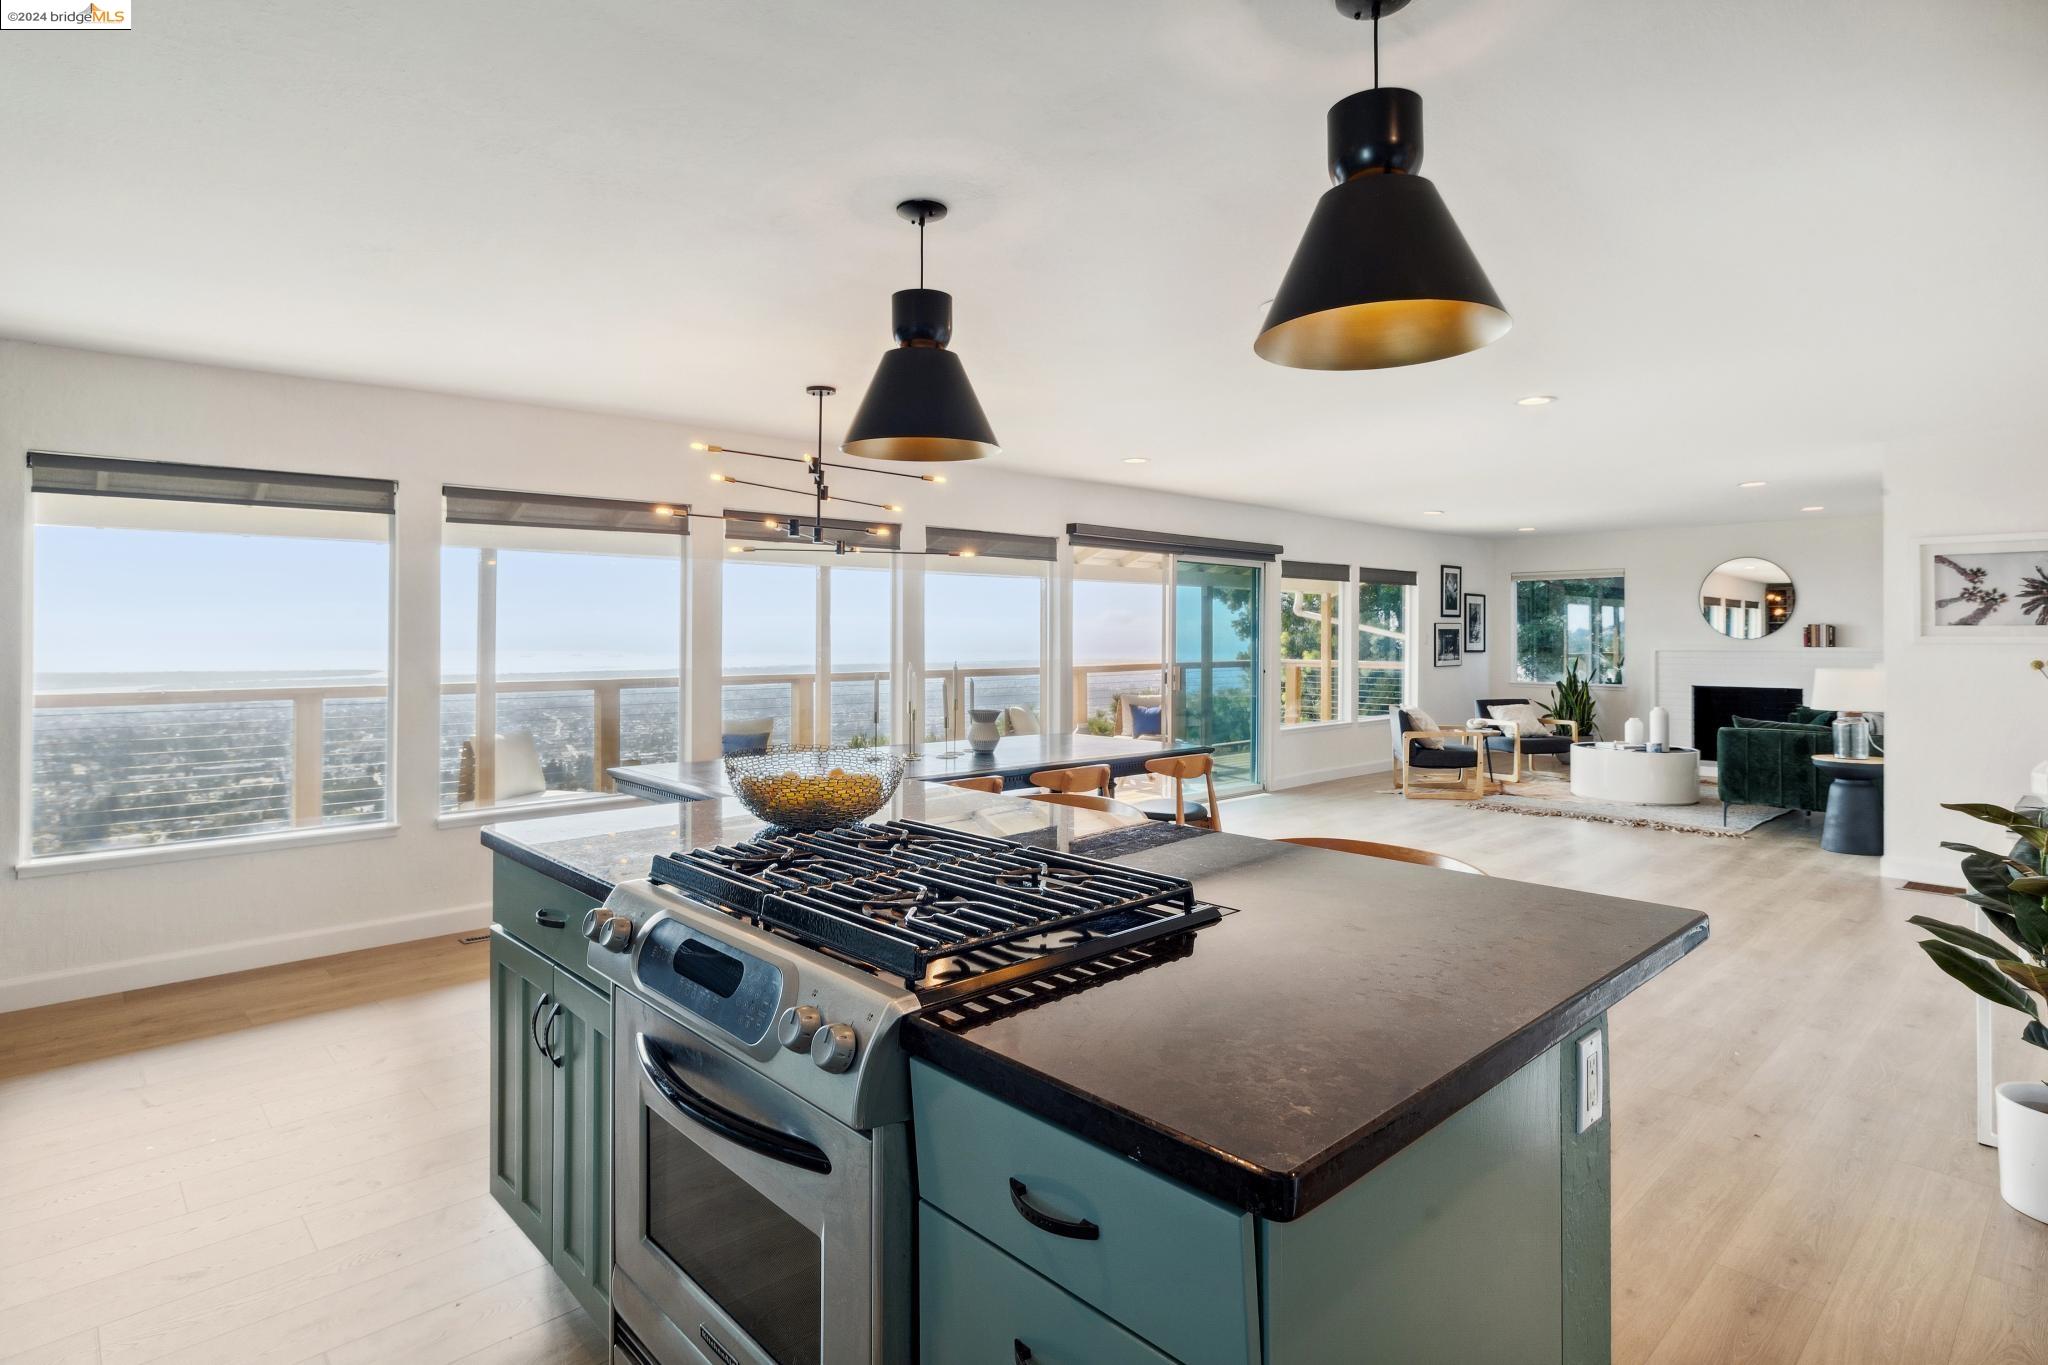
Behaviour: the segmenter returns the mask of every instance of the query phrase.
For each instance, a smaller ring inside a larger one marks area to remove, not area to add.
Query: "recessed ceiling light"
[[[1818,512],[1826,510],[1823,505],[1811,505],[1800,508],[1801,512]]]
[[[1517,527],[1518,532],[1525,533],[1530,533],[1536,531],[1537,528],[1530,526]]]
[[[1533,394],[1516,399],[1517,405],[1528,407],[1544,406],[1554,403],[1557,395],[1543,394]]]
[[[1762,480],[1752,480],[1739,483],[1738,488],[1747,489],[1761,488],[1767,486],[1767,482]]]
[[[1445,512],[1441,510],[1426,510],[1424,513],[1425,516],[1435,517],[1445,515]]]
[[[1149,457],[1137,456],[1123,457],[1122,462],[1128,465],[1141,465],[1149,462]]]

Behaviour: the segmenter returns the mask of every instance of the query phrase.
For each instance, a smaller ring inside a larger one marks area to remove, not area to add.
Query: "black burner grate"
[[[904,820],[804,833],[767,833],[745,843],[655,857],[652,878],[902,979],[914,989],[948,996],[1109,952],[1216,920],[1219,910],[1196,901],[1190,882],[1094,859]]]

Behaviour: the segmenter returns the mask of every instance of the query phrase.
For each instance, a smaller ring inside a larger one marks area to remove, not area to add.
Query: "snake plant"
[[[1578,674],[1578,660],[1570,660],[1566,675],[1554,685],[1549,710],[1554,718],[1576,722],[1580,740],[1593,739],[1597,734],[1596,704],[1588,680]]]

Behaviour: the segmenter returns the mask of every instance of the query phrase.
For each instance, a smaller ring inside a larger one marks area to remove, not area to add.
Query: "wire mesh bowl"
[[[906,761],[902,754],[883,748],[815,747],[776,747],[761,753],[728,755],[723,761],[729,784],[740,803],[757,818],[785,830],[819,830],[864,819],[882,807],[894,793],[904,774]]]

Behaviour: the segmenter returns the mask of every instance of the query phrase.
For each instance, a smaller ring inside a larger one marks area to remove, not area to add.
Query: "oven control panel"
[[[762,1041],[775,1021],[783,996],[783,975],[776,966],[698,932],[676,919],[662,918],[650,924],[639,951],[637,971],[643,987],[679,1005],[749,1047]]]

